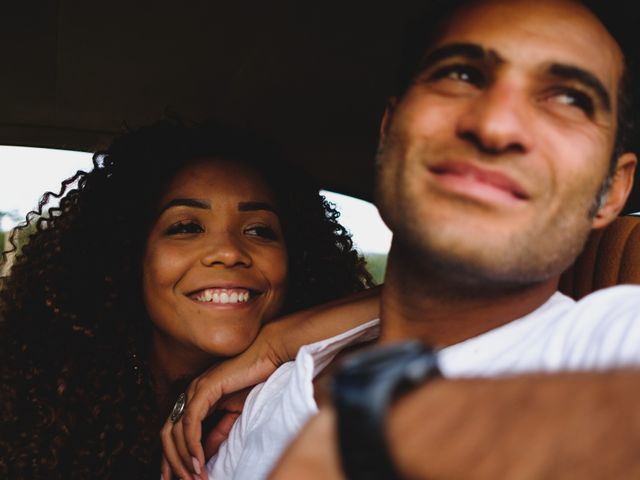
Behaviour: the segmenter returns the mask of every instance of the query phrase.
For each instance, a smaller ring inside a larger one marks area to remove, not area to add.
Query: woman
[[[210,126],[188,128],[166,121],[123,135],[104,152],[94,155],[94,169],[64,182],[59,206],[46,209],[51,195],[46,194],[23,228],[36,228],[17,256],[0,290],[0,366],[3,428],[0,434],[0,476],[11,478],[84,478],[92,475],[101,478],[157,478],[160,453],[158,432],[176,397],[189,380],[214,363],[247,349],[264,321],[362,289],[372,282],[346,232],[337,222],[338,213],[306,181],[278,162],[270,147],[241,132]]]

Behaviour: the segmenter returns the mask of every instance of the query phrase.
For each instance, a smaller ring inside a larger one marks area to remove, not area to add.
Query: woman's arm
[[[205,454],[201,441],[202,421],[216,409],[226,410],[230,415],[223,419],[205,441],[206,457],[210,457],[225,438],[241,410],[248,388],[266,380],[281,364],[294,359],[300,347],[339,334],[378,317],[380,287],[375,287],[339,300],[288,315],[265,325],[250,347],[241,354],[210,369],[193,381],[187,390],[187,402],[184,414],[174,425],[168,418],[161,431],[164,454],[162,465],[162,475],[167,480],[171,478],[171,470],[181,478],[191,478],[204,468]],[[244,395],[237,394],[245,389]]]
[[[358,326],[379,316],[380,306],[379,302],[381,286],[378,286],[356,293],[344,298],[285,316],[264,326],[259,336],[263,336],[263,340],[270,341],[274,344],[272,350],[280,353],[280,361],[278,365],[294,359],[298,351],[302,346],[335,336]]]

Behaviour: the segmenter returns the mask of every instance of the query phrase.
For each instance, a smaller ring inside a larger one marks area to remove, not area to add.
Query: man
[[[617,42],[593,13],[580,2],[565,0],[491,0],[460,3],[435,25],[425,26],[417,62],[412,62],[382,121],[377,180],[377,205],[394,235],[382,296],[379,344],[414,338],[438,350],[437,365],[445,378],[612,368],[640,364],[640,288],[620,287],[593,294],[577,304],[556,292],[559,277],[580,252],[591,229],[604,227],[619,214],[631,189],[637,158],[623,142],[627,122],[623,110],[625,59]],[[431,381],[401,401],[391,414],[390,452],[370,452],[371,464],[387,453],[401,474],[410,476],[439,475],[469,476],[474,461],[480,469],[478,475],[518,477],[518,470],[496,470],[501,461],[485,462],[486,450],[476,448],[501,429],[495,406],[506,407],[528,398],[530,410],[547,412],[550,398],[531,395],[532,384],[544,395],[550,383],[561,391],[573,377],[557,376],[491,381]],[[294,366],[285,365],[250,395],[243,415],[209,468],[215,478],[261,478],[299,426],[316,411],[310,380],[345,346],[377,336],[377,325],[369,324],[302,350]],[[332,409],[323,409],[274,472],[275,478],[330,478],[341,475],[337,449],[332,439],[336,428]],[[462,471],[423,465],[422,460],[444,458],[436,447],[458,429],[464,430],[460,459],[467,461]],[[628,392],[627,373],[616,376],[580,377],[571,384],[572,391],[588,393],[595,383],[613,383],[613,392]],[[456,419],[479,404],[476,418],[482,425],[456,425]],[[441,424],[432,422],[424,406],[445,406]],[[539,465],[547,465],[550,453],[545,450]],[[545,440],[533,445],[559,445]],[[584,417],[577,416],[576,425],[584,425]],[[574,418],[561,411],[557,418]],[[527,427],[537,426],[535,416]],[[526,435],[525,425],[516,432]]]
[[[522,1],[512,2],[488,1],[462,6],[438,31],[409,87],[389,108],[382,127],[377,204],[394,237],[382,301],[382,342],[417,337],[428,345],[452,345],[514,320],[541,306],[556,288],[559,275],[576,258],[590,229],[602,227],[612,220],[629,192],[636,156],[615,148],[623,60],[619,47],[596,18],[578,2]],[[640,461],[629,462],[629,450],[610,455],[606,441],[621,435],[621,416],[603,407],[609,399],[627,413],[637,411],[637,373],[621,372],[615,375],[586,375],[521,378],[499,381],[431,382],[402,401],[393,411],[387,431],[392,458],[398,461],[398,471],[410,478],[545,478],[556,476],[567,478],[637,478]],[[335,412],[328,408],[311,423],[285,457],[272,478],[287,479],[304,470],[306,478],[344,478],[335,442]],[[541,434],[536,422],[557,422],[555,427],[573,434]],[[640,414],[627,418],[629,438],[640,437]],[[581,464],[591,455],[601,461],[587,470]],[[583,399],[567,405],[567,392]],[[564,319],[560,315],[549,326],[555,329]],[[548,358],[553,357],[551,342],[544,351]],[[518,371],[518,357],[512,358],[512,371]],[[601,425],[590,431],[587,420]],[[613,301],[602,297],[594,306]],[[503,336],[504,343],[519,340]]]

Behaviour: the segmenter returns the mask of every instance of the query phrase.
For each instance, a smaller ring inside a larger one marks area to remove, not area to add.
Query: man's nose
[[[252,261],[251,257],[243,245],[242,239],[230,232],[222,232],[212,232],[211,237],[201,258],[201,263],[207,267],[217,265],[229,268],[237,266],[246,267],[251,266]]]
[[[512,85],[498,83],[489,87],[472,100],[468,108],[460,118],[457,127],[458,136],[472,143],[483,152],[496,154],[503,153],[523,153],[529,150],[532,144],[531,127],[528,123],[531,106],[525,94]]]

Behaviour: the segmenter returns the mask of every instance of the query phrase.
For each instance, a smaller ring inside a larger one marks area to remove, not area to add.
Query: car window
[[[7,247],[8,232],[25,219],[26,214],[36,207],[41,195],[46,191],[58,192],[62,181],[71,176],[78,170],[88,170],[92,168],[92,155],[86,152],[26,147],[0,146],[0,246]],[[376,208],[371,203],[355,198],[333,192],[323,191],[323,195],[341,212],[340,221],[351,233],[354,243],[367,260],[367,265],[377,284],[382,282],[386,265],[386,260],[391,240],[391,234],[380,218]]]

